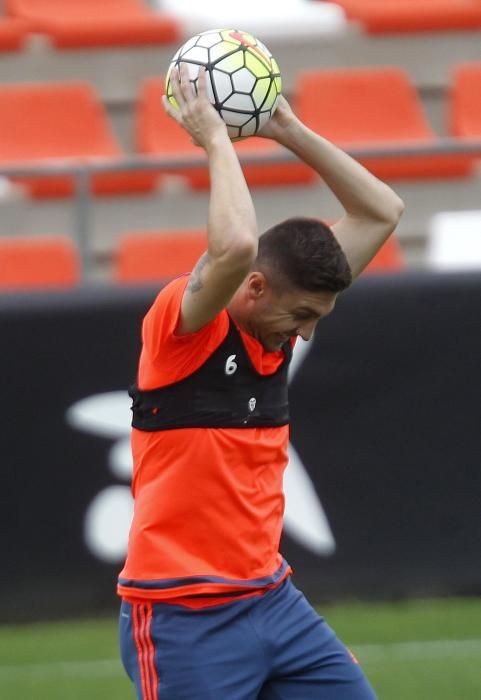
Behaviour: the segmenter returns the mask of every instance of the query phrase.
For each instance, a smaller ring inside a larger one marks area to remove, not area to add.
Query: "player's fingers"
[[[176,122],[181,123],[181,116],[179,110],[174,108],[172,104],[169,101],[166,95],[162,95],[162,101],[164,109],[170,117],[172,117]]]
[[[181,87],[179,68],[175,67],[172,70],[170,78],[172,93],[180,109],[182,109],[185,104],[185,101]]]
[[[201,66],[199,70],[198,76],[197,87],[198,95],[207,98],[207,71],[205,66]]]
[[[192,102],[195,96],[193,84],[190,81],[188,66],[184,63],[180,63],[180,86],[185,102],[188,103]]]

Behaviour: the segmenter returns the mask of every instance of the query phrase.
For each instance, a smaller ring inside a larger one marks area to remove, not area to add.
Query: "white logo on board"
[[[233,354],[229,356],[228,357],[225,364],[225,374],[228,376],[233,375],[236,371],[238,367],[237,363],[235,362],[236,356],[236,354]]]
[[[250,412],[252,412],[255,410],[256,404],[256,399],[257,398],[253,397],[251,399],[250,397],[248,404]]]

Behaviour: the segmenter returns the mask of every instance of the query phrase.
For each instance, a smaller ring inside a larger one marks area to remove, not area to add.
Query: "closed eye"
[[[293,319],[298,321],[311,320],[317,320],[320,318],[319,314],[311,313],[300,312],[298,313],[294,313],[293,315]]]

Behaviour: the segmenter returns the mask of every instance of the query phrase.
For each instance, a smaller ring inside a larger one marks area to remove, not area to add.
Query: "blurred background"
[[[203,154],[162,110],[163,77],[177,48],[192,35],[218,26],[249,31],[267,45],[279,64],[286,98],[307,125],[346,149],[397,191],[407,207],[398,229],[308,344],[299,343],[291,370],[292,436],[286,480],[286,514],[282,551],[295,569],[294,580],[360,659],[381,699],[479,700],[481,696],[481,409],[481,0],[296,0],[232,3],[171,0],[0,0],[0,350],[2,363],[1,460],[0,697],[37,700],[126,699],[134,696],[118,660],[115,582],[124,558],[132,509],[128,387],[135,379],[142,318],[163,283],[192,267],[205,245],[209,179]],[[252,137],[236,144],[255,201],[260,231],[292,215],[316,216],[332,222],[341,210],[321,180],[275,144]]]

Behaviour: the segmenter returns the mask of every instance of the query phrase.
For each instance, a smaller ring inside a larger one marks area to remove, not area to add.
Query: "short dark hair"
[[[329,226],[317,219],[305,217],[293,217],[275,225],[260,236],[255,269],[262,271],[273,288],[278,290],[285,289],[286,285],[312,292],[323,291],[339,292],[347,288],[352,282],[351,269],[344,253]]]

